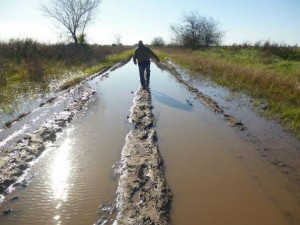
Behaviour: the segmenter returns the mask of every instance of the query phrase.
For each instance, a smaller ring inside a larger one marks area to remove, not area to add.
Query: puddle
[[[241,121],[245,125],[246,129],[242,132],[239,133],[240,138],[249,143],[254,147],[265,160],[274,165],[279,164],[278,169],[292,177],[293,182],[300,184],[300,166],[299,162],[300,152],[300,139],[298,139],[284,130],[279,121],[269,119],[260,115],[268,104],[262,99],[253,99],[245,94],[231,91],[223,87],[217,86],[206,77],[195,75],[184,69],[179,68],[175,65],[177,69],[182,76],[183,80],[189,84],[192,87],[196,88],[216,101],[223,108],[225,112]]]
[[[227,225],[239,224],[248,225],[255,224],[267,225],[278,224],[298,224],[300,220],[298,213],[300,209],[299,199],[295,193],[290,192],[287,177],[262,160],[261,157],[253,146],[241,140],[233,129],[225,125],[225,121],[220,117],[206,108],[169,76],[165,72],[164,76],[152,76],[152,101],[157,125],[156,129],[159,139],[159,146],[166,164],[166,173],[168,184],[174,197],[172,207],[172,224],[201,224],[212,225],[217,224]],[[153,74],[158,73],[154,67]]]
[[[0,224],[6,225],[21,224],[25,225],[56,224],[94,224],[100,217],[97,211],[99,205],[113,202],[117,186],[117,182],[113,175],[112,167],[120,158],[120,153],[125,141],[125,137],[132,125],[127,122],[127,119],[134,95],[130,92],[139,87],[136,78],[131,72],[131,66],[125,66],[109,74],[109,78],[101,81],[99,77],[88,82],[91,88],[97,91],[96,98],[89,106],[88,111],[80,118],[72,122],[70,126],[65,129],[56,142],[48,147],[39,160],[31,169],[28,176],[32,176],[29,185],[25,188],[16,190],[5,199],[9,199],[15,196],[20,196],[18,200],[5,202],[0,208]],[[2,211],[9,208],[14,209],[9,215],[3,216]]]
[[[288,177],[264,161],[253,146],[240,138],[233,128],[229,127],[223,119],[208,109],[183,88],[166,72],[162,72],[152,63],[151,88],[152,102],[159,149],[166,165],[166,177],[173,196],[171,222],[175,225],[185,224],[226,225],[248,225],[300,224],[300,200],[290,189]],[[19,189],[7,196],[7,200],[19,195],[15,200],[6,202],[0,207],[0,211],[11,208],[14,210],[6,216],[0,214],[0,225],[80,224],[94,224],[100,217],[97,213],[98,205],[113,203],[118,181],[114,178],[112,168],[120,159],[126,136],[132,126],[127,120],[134,96],[131,92],[138,88],[138,69],[131,61],[123,67],[110,73],[106,79],[95,78],[86,84],[97,91],[96,98],[82,117],[72,122],[59,137],[57,142],[49,146],[29,172],[29,185],[25,188]],[[136,146],[139,154],[143,155],[148,153],[140,146]],[[138,192],[133,200],[139,202]],[[145,169],[144,173],[151,173]]]

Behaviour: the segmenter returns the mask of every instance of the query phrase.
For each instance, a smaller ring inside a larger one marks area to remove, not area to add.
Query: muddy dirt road
[[[281,130],[280,125],[256,115],[251,109],[251,99],[244,96],[237,96],[227,90],[214,86],[206,80],[196,78],[177,68],[182,80],[174,78],[171,73],[152,64],[151,87],[150,92],[137,91],[138,83],[137,68],[130,62],[119,69],[97,77],[85,83],[83,87],[96,92],[69,124],[58,133],[55,142],[47,142],[41,155],[23,175],[22,185],[6,195],[0,207],[0,225],[25,224],[96,224],[136,224],[176,224],[269,225],[295,225],[300,223],[300,173],[299,142]],[[207,96],[221,108],[223,112],[216,112],[202,99],[202,95]],[[242,122],[242,127],[228,125],[228,115]],[[27,122],[26,118],[11,128],[13,136]],[[48,107],[59,114],[64,107],[54,107],[55,99]],[[134,111],[137,102],[144,99],[146,103]],[[25,131],[30,133],[33,128]],[[22,130],[18,134],[22,136]]]

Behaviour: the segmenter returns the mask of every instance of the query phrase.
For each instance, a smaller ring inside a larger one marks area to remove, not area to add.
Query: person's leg
[[[143,88],[147,87],[146,86],[145,83],[145,79],[144,75],[145,67],[144,65],[139,65],[139,69],[140,83]]]
[[[150,81],[150,61],[146,66],[146,82],[145,83],[147,87],[149,87]]]

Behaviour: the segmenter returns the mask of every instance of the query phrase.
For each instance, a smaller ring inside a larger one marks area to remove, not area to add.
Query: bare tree
[[[152,46],[159,47],[165,46],[165,42],[162,37],[156,37],[152,40],[151,44]]]
[[[122,41],[120,40],[122,40],[122,36],[118,33],[114,34],[114,43],[117,45],[122,45]]]
[[[169,27],[173,35],[173,39],[175,43],[183,46],[194,48],[204,47],[207,48],[207,47],[220,44],[223,34],[224,33],[220,30],[218,22],[213,19],[212,17],[208,18],[199,15],[197,12],[192,11],[183,15],[182,24],[174,24]]]
[[[84,31],[87,26],[93,19],[97,12],[102,0],[52,0],[47,4],[41,4],[41,8],[45,15],[55,19],[60,25],[62,25],[68,35],[69,38],[73,39],[74,43],[78,45],[79,39],[78,41],[79,37],[85,37]]]

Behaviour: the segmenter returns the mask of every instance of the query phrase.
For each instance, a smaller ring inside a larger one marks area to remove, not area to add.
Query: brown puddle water
[[[176,83],[172,77],[152,76],[152,101],[157,122],[157,131],[159,139],[159,146],[166,164],[166,174],[169,186],[174,196],[172,208],[172,224],[239,225],[249,225],[300,224],[300,203],[286,185],[287,177],[262,160],[260,156],[254,148],[239,138],[234,129],[225,125],[225,121],[207,109]],[[168,82],[161,82],[167,78]]]
[[[156,121],[156,128],[159,141],[159,148],[166,164],[166,176],[173,195],[171,223],[177,225],[185,224],[226,225],[271,225],[300,224],[300,207],[293,194],[286,185],[288,178],[263,161],[252,147],[240,139],[234,129],[227,126],[221,118],[210,111],[197,101],[168,74],[159,70],[156,66],[152,64],[151,86],[152,100]],[[138,88],[138,79],[137,68],[131,62],[110,74],[110,78],[100,81],[98,77],[88,84],[97,91],[97,97],[83,116],[71,124],[54,144],[52,144],[30,171],[28,175],[30,182],[28,187],[13,192],[7,199],[19,195],[19,199],[6,202],[0,207],[0,211],[11,207],[15,210],[8,216],[0,215],[0,225],[27,224],[35,225],[46,224],[94,224],[99,218],[96,212],[100,204],[113,202],[117,185],[117,180],[113,178],[112,167],[120,158],[120,153],[125,141],[125,137],[131,127],[126,118],[132,105],[134,96],[130,93]]]
[[[54,144],[50,145],[49,149],[44,152],[41,158],[32,168],[27,176],[30,182],[28,187],[18,190],[7,196],[7,200],[15,196],[20,196],[18,199],[4,203],[0,208],[1,213],[0,220],[0,225],[11,225],[20,224],[24,225],[59,224],[94,224],[99,218],[97,211],[100,204],[113,202],[117,183],[112,171],[112,167],[120,158],[120,153],[125,141],[125,137],[131,127],[127,120],[134,95],[130,92],[138,87],[138,81],[132,72],[131,67],[125,66],[109,74],[110,77],[100,81],[99,77],[87,83],[97,92],[95,101],[90,104],[89,108],[81,118],[73,121],[65,130]],[[2,211],[11,207],[13,212],[6,216],[2,216]]]

